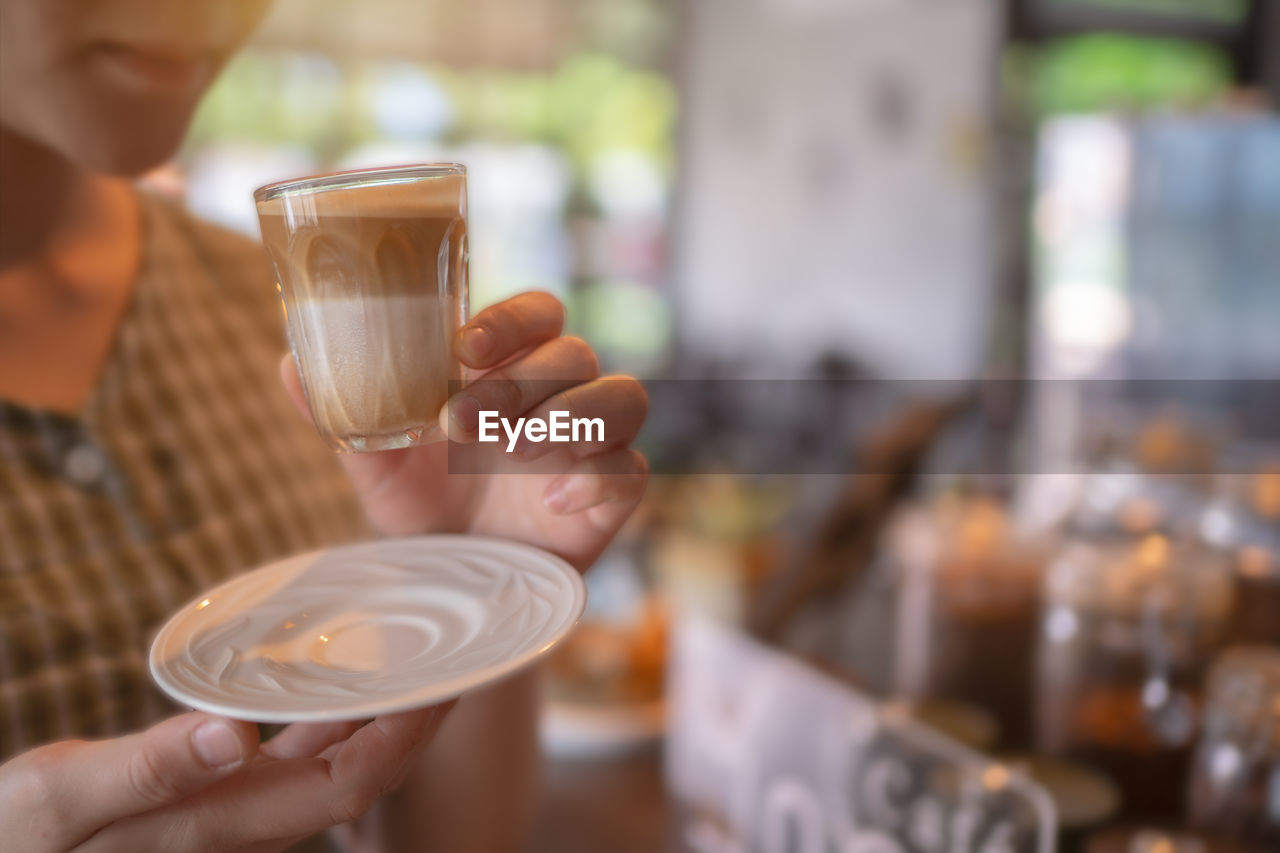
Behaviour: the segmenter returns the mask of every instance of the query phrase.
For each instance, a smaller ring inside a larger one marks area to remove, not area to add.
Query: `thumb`
[[[258,732],[255,725],[195,712],[168,719],[144,732],[113,739],[89,743],[76,753],[75,765],[66,767],[52,786],[52,794],[72,806],[62,814],[73,815],[87,836],[116,820],[185,799],[243,766],[257,750]]]

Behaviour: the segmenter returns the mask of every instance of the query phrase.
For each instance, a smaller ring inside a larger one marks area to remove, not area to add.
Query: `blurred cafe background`
[[[1172,853],[1280,849],[1280,2],[1257,0],[280,0],[265,27],[214,88],[179,158],[146,180],[208,218],[256,235],[251,189],[279,177],[384,164],[456,159],[470,167],[472,310],[524,289],[549,289],[568,304],[571,328],[598,348],[607,367],[650,381],[653,409],[644,439],[657,475],[638,515],[590,575],[589,616],[548,666],[544,728],[548,776],[532,851],[817,851],[1070,850]]]

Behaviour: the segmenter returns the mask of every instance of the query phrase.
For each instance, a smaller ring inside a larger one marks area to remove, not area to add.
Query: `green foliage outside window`
[[[645,153],[667,169],[671,169],[676,97],[671,83],[655,71],[627,65],[611,56],[582,52],[548,73],[421,67],[447,94],[453,110],[453,121],[443,134],[443,142],[460,142],[477,139],[542,142],[563,150],[581,178],[599,154],[621,148]],[[296,146],[312,151],[322,160],[333,160],[344,151],[380,137],[370,110],[380,64],[367,62],[343,67],[316,56],[251,52],[237,59],[215,86],[199,111],[191,136],[193,146],[222,140]]]
[[[1065,113],[1198,107],[1213,101],[1231,86],[1231,71],[1227,58],[1214,47],[1175,40],[1102,34],[1062,39],[1039,48],[1019,47],[1008,52],[1004,61],[1007,86],[1040,117]]]

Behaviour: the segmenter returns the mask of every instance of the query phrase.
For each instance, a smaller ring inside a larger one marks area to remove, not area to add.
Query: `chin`
[[[183,139],[183,133],[179,132],[168,136],[143,138],[125,137],[101,140],[96,144],[81,151],[67,152],[76,163],[93,172],[123,177],[138,177],[170,160],[178,150]]]
[[[173,157],[183,142],[194,109],[193,105],[185,109],[161,112],[149,111],[139,114],[121,111],[109,121],[76,123],[93,125],[68,128],[57,147],[62,155],[79,166],[93,172],[125,177],[137,177],[164,163]]]

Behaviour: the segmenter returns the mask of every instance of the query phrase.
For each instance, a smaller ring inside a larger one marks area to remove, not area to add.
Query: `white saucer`
[[[361,719],[434,704],[509,675],[547,652],[573,628],[585,607],[586,591],[580,575],[564,560],[532,547],[492,538],[442,535],[376,541],[298,555],[259,568],[223,584],[180,610],[160,631],[151,648],[150,665],[154,679],[166,693],[186,705],[228,717],[270,723]]]

